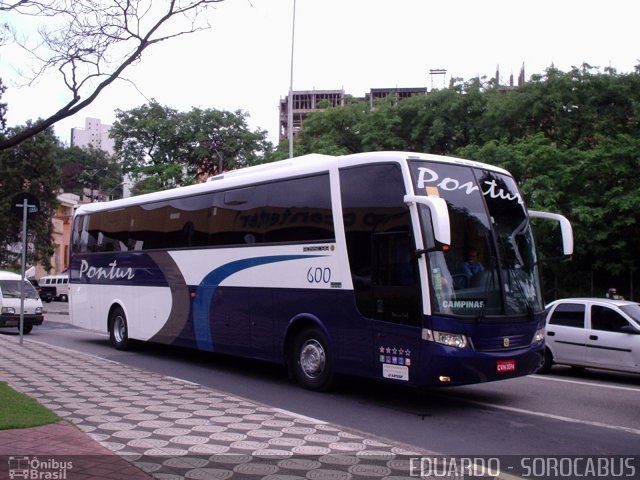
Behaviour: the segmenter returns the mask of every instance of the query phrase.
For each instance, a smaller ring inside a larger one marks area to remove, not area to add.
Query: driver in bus
[[[472,247],[467,250],[465,261],[463,262],[462,269],[464,274],[467,278],[468,281],[470,281],[472,277],[481,272],[484,271],[484,266],[479,262],[478,257],[478,250]]]

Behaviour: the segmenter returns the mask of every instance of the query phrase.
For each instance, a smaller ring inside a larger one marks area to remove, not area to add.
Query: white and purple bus
[[[316,154],[228,172],[203,183],[109,202],[85,204],[74,215],[70,269],[70,313],[74,325],[108,333],[114,348],[126,349],[134,339],[282,363],[306,389],[326,390],[338,375],[354,375],[413,385],[442,386],[492,381],[530,374],[540,366],[544,348],[544,309],[534,242],[529,217],[542,217],[559,222],[565,256],[572,253],[573,241],[569,222],[562,215],[527,211],[514,179],[505,170],[477,162],[447,157],[401,152],[375,152],[334,157]],[[464,265],[470,251],[477,258],[473,273]]]

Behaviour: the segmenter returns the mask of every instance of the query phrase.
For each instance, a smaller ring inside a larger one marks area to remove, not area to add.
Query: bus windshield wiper
[[[534,312],[533,307],[526,294],[526,288],[520,277],[520,272],[524,271],[524,261],[519,250],[515,237],[521,233],[514,233],[507,238],[501,236],[499,242],[504,252],[503,259],[505,269],[508,275],[506,286],[510,289],[513,285],[516,291],[519,295],[526,309],[528,316],[533,320]],[[524,221],[515,231],[521,232],[526,224]],[[505,302],[507,299],[509,291],[505,291]],[[515,294],[512,298],[517,301]],[[506,255],[509,251],[513,255]],[[520,266],[520,269],[516,268],[514,265]]]
[[[488,268],[481,273],[485,276],[483,283],[482,299],[483,303],[476,318],[476,323],[479,324],[483,322],[486,316],[487,305],[489,301],[489,293],[493,288],[495,291],[495,286],[496,277],[498,274],[496,267],[498,263],[496,257],[492,255],[490,258]]]

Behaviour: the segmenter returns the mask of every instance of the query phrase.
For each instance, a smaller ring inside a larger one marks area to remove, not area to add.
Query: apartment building
[[[114,140],[108,136],[112,125],[102,124],[100,119],[94,118],[85,118],[85,128],[71,128],[71,146],[86,147],[91,147],[102,150],[112,155],[114,152]]]

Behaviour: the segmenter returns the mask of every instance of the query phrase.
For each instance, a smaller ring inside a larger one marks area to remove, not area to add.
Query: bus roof
[[[456,164],[485,169],[508,174],[504,169],[479,162],[454,157],[401,151],[382,151],[380,152],[369,152],[338,156],[319,154],[310,154],[289,159],[228,171],[210,178],[207,182],[150,193],[107,202],[95,202],[82,205],[76,210],[76,214],[80,214],[127,207],[126,206],[166,200],[205,193],[273,180],[325,171],[336,168],[381,162],[402,162],[412,159]]]

